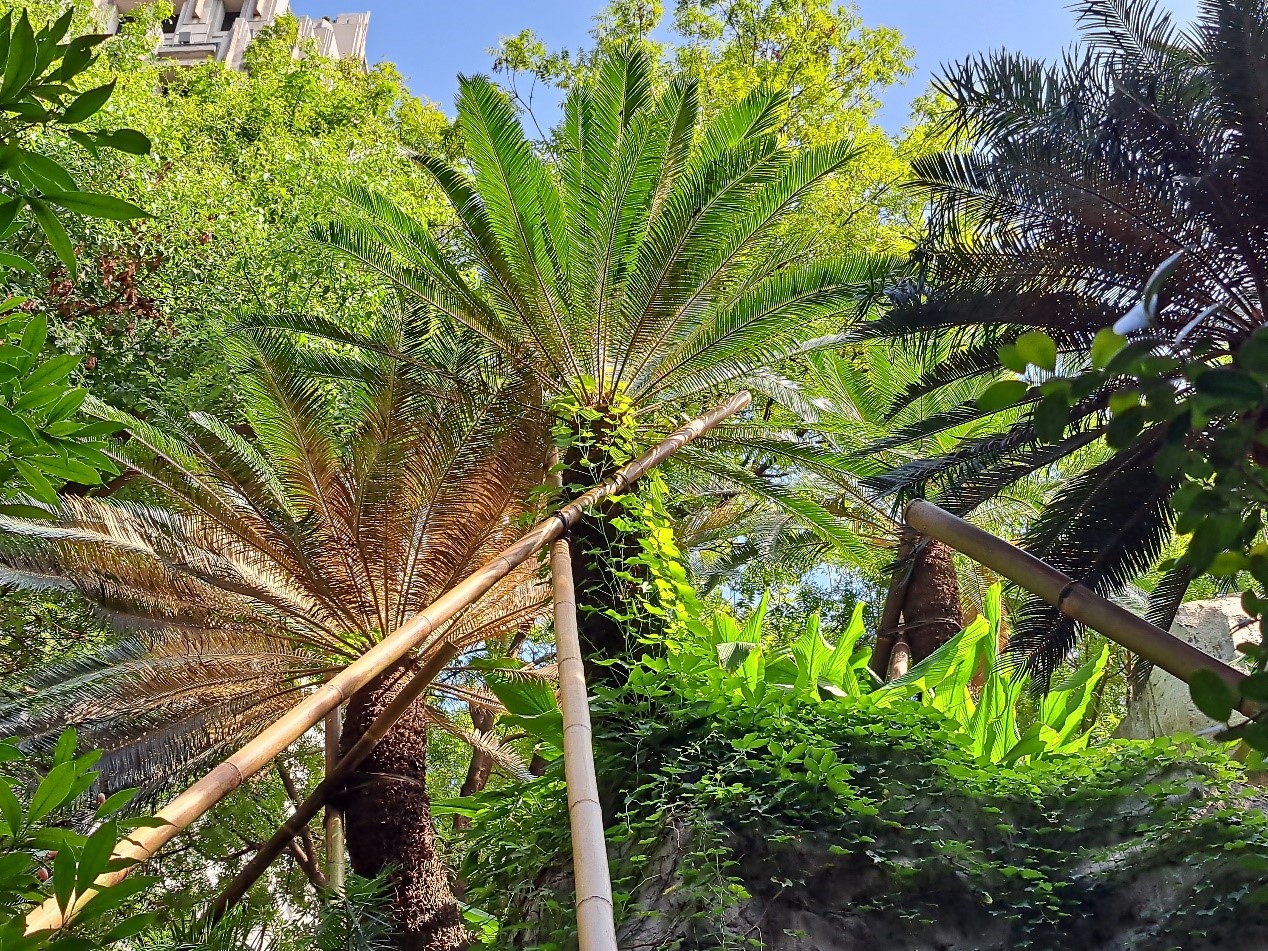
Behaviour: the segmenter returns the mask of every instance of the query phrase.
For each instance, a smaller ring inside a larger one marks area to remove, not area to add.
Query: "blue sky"
[[[291,0],[296,12],[319,16],[370,9],[369,49],[371,61],[389,59],[398,65],[416,95],[432,99],[451,113],[457,74],[488,71],[491,60],[485,51],[503,37],[531,27],[553,48],[585,45],[593,16],[604,5],[602,0],[405,0]],[[883,120],[888,128],[901,126],[910,99],[924,90],[931,75],[943,63],[958,60],[975,51],[1004,47],[1039,56],[1053,56],[1074,38],[1073,18],[1067,0],[856,0],[866,23],[897,27],[915,51],[916,75],[889,96]],[[1192,17],[1198,0],[1161,0],[1184,18]]]

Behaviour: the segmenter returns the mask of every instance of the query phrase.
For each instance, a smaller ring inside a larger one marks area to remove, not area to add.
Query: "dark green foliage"
[[[1232,914],[1259,885],[1251,857],[1268,847],[1268,819],[1243,809],[1237,769],[1210,747],[1177,747],[1169,742],[1119,743],[1017,769],[981,766],[951,726],[911,703],[880,708],[868,698],[826,705],[795,700],[776,690],[745,706],[682,693],[672,678],[644,672],[622,696],[607,696],[596,712],[596,725],[620,724],[601,735],[599,764],[622,937],[673,934],[662,946],[698,949],[763,947],[747,930],[754,907],[765,908],[767,941],[774,945],[782,901],[863,930],[880,947],[924,947],[940,934],[943,947],[1061,949],[1107,947],[1114,916],[1136,914],[1147,900],[1133,890],[1165,881],[1168,907],[1140,948],[1200,947],[1235,933],[1248,942],[1267,937],[1251,919],[1232,930]],[[549,777],[499,793],[478,817],[465,870],[473,883],[469,900],[503,919],[497,947],[569,948],[573,945],[566,808],[560,780]]]
[[[107,37],[96,35],[67,38],[75,11],[69,9],[53,23],[36,30],[25,12],[0,17],[0,272],[36,272],[37,268],[26,257],[45,243],[73,278],[77,270],[77,254],[61,216],[67,213],[122,222],[146,216],[136,205],[108,195],[80,190],[70,172],[47,154],[51,141],[65,137],[95,158],[103,148],[143,155],[149,148],[148,139],[132,130],[89,130],[75,128],[101,110],[115,89],[114,81],[82,91],[76,88],[99,54],[95,50]],[[19,497],[26,494],[46,504],[56,504],[56,490],[65,483],[98,484],[102,473],[117,474],[114,464],[104,455],[102,437],[118,428],[106,423],[81,423],[74,419],[87,394],[68,381],[81,360],[74,356],[44,355],[50,330],[43,314],[30,315],[26,298],[10,292],[0,305],[0,514],[31,514]]]
[[[75,951],[121,944],[153,924],[154,915],[128,913],[131,897],[154,884],[155,879],[140,875],[99,890],[95,902],[56,932],[25,936],[25,914],[43,901],[53,897],[65,913],[75,896],[91,885],[101,875],[127,866],[110,856],[117,840],[144,820],[125,820],[118,817],[131,800],[135,791],[123,791],[87,804],[98,775],[94,768],[100,753],[76,754],[76,733],[70,729],[61,735],[47,768],[42,770],[10,741],[0,742],[0,946],[9,951],[40,951],[45,948]]]
[[[1268,216],[1263,125],[1268,79],[1268,7],[1260,0],[1208,0],[1187,33],[1150,0],[1085,0],[1077,5],[1085,46],[1052,65],[1005,53],[984,54],[949,71],[940,84],[955,106],[951,118],[961,146],[915,164],[918,182],[932,196],[932,235],[921,257],[925,283],[861,333],[951,347],[951,355],[910,386],[899,405],[954,384],[1032,365],[1029,376],[998,383],[955,421],[1008,411],[1004,431],[967,440],[936,459],[915,461],[874,480],[885,491],[929,496],[963,514],[1058,462],[1074,472],[1025,534],[1027,548],[1104,595],[1150,569],[1171,539],[1176,472],[1157,463],[1166,441],[1158,419],[1133,406],[1116,375],[1083,384],[1049,385],[1052,372],[1083,363],[1099,332],[1113,325],[1132,339],[1131,356],[1151,365],[1150,375],[1187,389],[1203,366],[1215,372],[1197,390],[1213,412],[1198,428],[1211,436],[1238,412],[1229,400],[1256,400],[1260,386],[1223,365],[1261,323],[1265,287],[1263,232]],[[1040,674],[1050,675],[1074,642],[1075,627],[1045,606],[1033,603],[1020,619],[1013,645]],[[1167,625],[1185,589],[1187,576],[1158,587],[1150,617]],[[1113,454],[1090,446],[1106,436]]]

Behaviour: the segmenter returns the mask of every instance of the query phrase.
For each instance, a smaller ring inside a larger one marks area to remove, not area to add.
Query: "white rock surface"
[[[1127,715],[1116,730],[1114,735],[1125,738],[1146,739],[1181,733],[1195,733],[1216,725],[1193,705],[1186,683],[1160,670],[1154,669],[1147,684],[1130,706]],[[1189,602],[1181,605],[1172,628],[1173,633],[1214,657],[1246,670],[1246,658],[1235,649],[1238,644],[1260,641],[1258,626],[1242,611],[1239,596]]]

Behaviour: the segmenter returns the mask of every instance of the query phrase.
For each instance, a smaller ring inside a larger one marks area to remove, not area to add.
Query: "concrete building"
[[[289,11],[289,0],[174,0],[175,15],[163,22],[158,54],[183,65],[191,65],[211,59],[224,63],[231,69],[241,69],[243,53],[254,36]],[[366,12],[314,19],[306,16],[298,17],[300,42],[314,40],[318,55],[335,59],[351,58],[365,64],[368,27],[370,13]],[[95,0],[104,15],[106,32],[116,32],[120,20],[146,0]]]

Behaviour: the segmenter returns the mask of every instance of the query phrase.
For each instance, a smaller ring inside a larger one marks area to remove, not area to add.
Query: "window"
[[[221,25],[221,31],[227,31],[231,29],[235,21],[237,21],[241,15],[240,11],[225,11]]]
[[[178,13],[162,21],[161,29],[164,34],[171,34],[175,32],[179,17]]]

